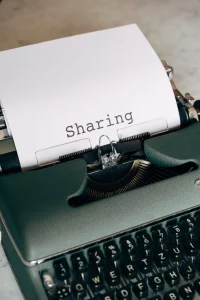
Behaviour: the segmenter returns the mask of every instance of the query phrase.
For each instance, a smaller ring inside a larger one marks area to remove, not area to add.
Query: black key
[[[140,258],[138,262],[138,264],[139,268],[142,273],[147,273],[151,272],[152,268],[152,260],[150,256],[145,256],[147,257]]]
[[[176,290],[172,290],[170,291],[166,293],[165,292],[164,299],[165,300],[179,300],[180,299],[178,294]]]
[[[114,260],[117,259],[118,259],[119,255],[120,252],[118,247],[116,243],[114,242],[108,242],[110,243],[106,243],[104,246],[105,251],[105,255],[108,257],[112,257]]]
[[[54,261],[53,265],[54,265],[55,272],[58,279],[62,281],[63,280],[67,279],[71,276],[70,275],[69,267],[66,260],[64,259],[66,258],[64,258]]]
[[[155,252],[154,255],[154,260],[157,266],[159,267],[163,267],[167,265],[169,260],[169,255],[167,250],[163,250],[165,251]]]
[[[200,295],[200,279],[197,279],[194,283],[194,287],[198,294]]]
[[[130,261],[132,260],[123,261],[123,259],[120,265],[120,268],[122,272],[122,273],[126,278],[131,279],[135,278],[137,274],[136,268],[134,262]]]
[[[194,218],[189,216],[184,216],[184,217],[180,219],[180,223],[182,228],[183,228],[185,233],[190,234],[195,234],[196,230],[196,223]]]
[[[167,225],[168,231],[168,233],[173,236],[177,238],[180,238],[182,236],[183,232],[183,228],[181,228],[181,226],[177,223],[170,223]]]
[[[194,299],[195,291],[192,285],[190,284],[187,284],[183,285],[181,288],[180,286],[179,293],[182,299],[190,299],[188,300],[192,299],[190,300]]]
[[[71,258],[73,266],[78,270],[82,271],[87,269],[87,262],[85,257],[83,253],[81,252],[78,253],[73,255]]]
[[[129,255],[134,254],[135,254],[137,250],[135,241],[134,240],[131,236],[125,236],[127,237],[123,237],[120,239],[121,249],[122,251],[129,254]]]
[[[56,300],[58,300],[62,299],[62,300],[66,299],[71,295],[68,289],[69,288],[67,288],[64,286],[60,287],[59,286],[56,290],[55,296]]]
[[[149,250],[151,248],[152,244],[152,240],[149,234],[144,232],[145,233],[140,234],[137,236],[137,240],[139,247],[145,250]]]
[[[149,278],[149,285],[152,289],[152,290],[156,292],[161,291],[164,289],[164,282],[163,278],[161,274],[156,274],[150,277]]]
[[[180,280],[180,276],[177,270],[177,269],[174,268],[165,272],[165,279],[167,283],[168,283],[170,287],[172,287],[179,284]]]
[[[162,297],[158,295],[151,298],[148,298],[148,300],[163,300],[160,298]]]
[[[101,290],[103,287],[103,281],[102,274],[100,273],[96,264],[91,264],[88,269],[88,283],[90,287],[93,292]]]
[[[110,262],[108,261],[105,267],[105,278],[108,285],[111,286],[119,285],[120,283],[120,274],[119,270],[112,261]]]
[[[183,259],[184,251],[183,247],[181,246],[183,245],[178,245],[172,244],[169,251],[170,252],[170,256],[173,261],[179,261]]]
[[[132,296],[130,288],[127,286],[122,288],[121,288],[116,291],[116,296],[117,300],[131,300],[132,298]]]
[[[183,231],[187,234],[191,234],[195,233],[196,229],[196,222],[194,218],[189,216],[185,216],[181,218],[180,221],[181,227],[185,230]]]
[[[188,238],[184,239],[183,243],[185,250],[186,248],[186,253],[191,256],[195,256],[197,253],[197,251],[199,247],[199,243],[197,239],[196,238],[190,239],[189,238],[187,239]]]
[[[86,285],[81,276],[79,276],[73,280],[72,281],[71,286],[71,290],[74,296],[76,297],[78,296],[85,297],[87,293],[86,289]]]
[[[164,228],[160,227],[161,228],[156,228],[154,229],[153,227],[152,232],[152,236],[154,241],[157,242],[163,243],[164,240],[164,242],[167,241],[167,234]]]
[[[152,231],[152,234],[154,245],[156,248],[156,249],[160,249],[161,251],[167,248],[168,248],[169,240],[168,236],[164,228],[160,227],[161,228],[157,228]]]
[[[183,262],[180,267],[180,272],[182,276],[185,280],[192,280],[195,276],[196,272],[194,266],[190,263]]]
[[[88,253],[90,261],[91,261],[98,265],[99,266],[101,266],[103,263],[103,252],[97,247],[93,248],[92,248],[88,250]]]
[[[115,296],[111,293],[106,293],[104,294],[100,294],[97,298],[97,299],[104,300],[115,300],[114,297]]]
[[[142,281],[139,281],[135,283],[133,283],[133,291],[138,298],[146,298],[148,295],[148,287],[145,280],[140,280]]]

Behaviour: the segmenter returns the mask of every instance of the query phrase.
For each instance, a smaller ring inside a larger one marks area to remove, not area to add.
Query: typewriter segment
[[[38,266],[41,279],[45,290],[49,300],[79,299],[120,300],[137,299],[166,300],[189,299],[195,299],[200,292],[200,211],[194,211],[165,221],[160,223],[155,223],[150,226],[132,230],[123,234],[115,236],[109,239],[92,244],[88,247],[83,247],[75,251],[45,262]]]
[[[75,197],[69,198],[69,204],[73,207],[81,206],[94,201],[102,199],[144,186],[150,184],[151,184],[170,178],[192,171],[196,169],[196,165],[193,163],[187,163],[176,167],[170,168],[158,167],[151,163],[144,157],[143,159],[137,159],[123,163],[101,171],[102,172],[95,172],[88,175],[87,189],[83,195]]]

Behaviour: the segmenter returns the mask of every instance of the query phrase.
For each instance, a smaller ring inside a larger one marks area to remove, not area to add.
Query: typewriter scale
[[[112,300],[117,299],[165,299],[196,299],[200,293],[200,208],[199,204],[200,194],[200,146],[199,101],[195,101],[188,93],[183,97],[176,88],[173,82],[171,82],[179,109],[182,126],[180,130],[150,138],[148,132],[117,143],[110,143],[102,148],[101,141],[98,149],[69,156],[60,157],[60,163],[37,170],[0,177],[0,187],[2,244],[25,299],[31,300],[92,299]],[[172,69],[163,63],[171,80]]]

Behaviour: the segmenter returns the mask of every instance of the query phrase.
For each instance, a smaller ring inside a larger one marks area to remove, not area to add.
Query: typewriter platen
[[[110,300],[115,299],[195,299],[200,292],[200,208],[199,204],[200,194],[200,144],[199,101],[195,101],[189,94],[183,95],[172,85],[179,110],[182,126],[179,130],[154,137],[150,136],[148,132],[117,143],[110,142],[101,148],[101,139],[99,149],[60,157],[60,162],[44,168],[23,173],[18,172],[17,164],[12,165],[17,173],[0,177],[0,191],[2,243],[24,297],[29,300],[88,299]],[[163,62],[170,79],[172,75],[172,69]],[[2,172],[10,173],[8,166],[2,163]],[[13,158],[14,152],[11,147],[8,154]]]

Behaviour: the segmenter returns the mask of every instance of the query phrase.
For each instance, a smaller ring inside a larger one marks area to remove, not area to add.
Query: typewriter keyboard
[[[190,299],[200,299],[200,256],[200,211],[184,215],[159,223],[154,224],[148,227],[139,228],[94,244],[56,258],[52,261],[41,263],[39,273],[49,300],[79,299],[120,300],[138,299],[165,300]]]

